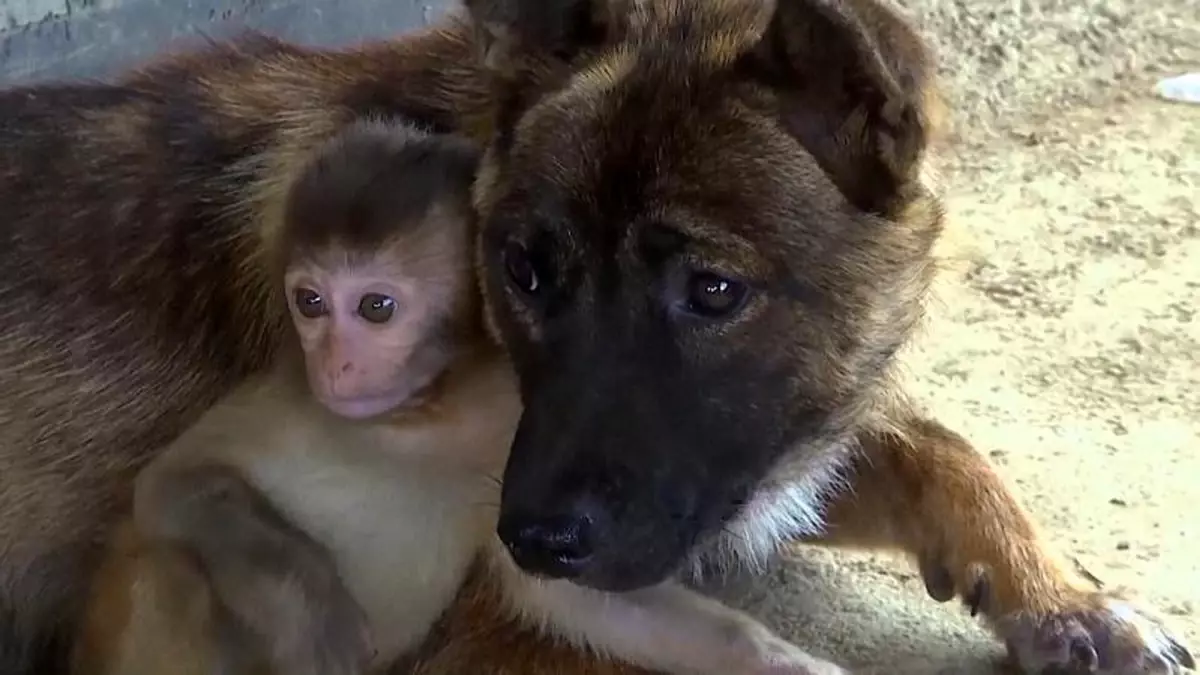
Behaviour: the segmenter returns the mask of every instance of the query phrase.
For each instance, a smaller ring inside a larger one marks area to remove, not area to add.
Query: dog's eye
[[[533,296],[540,288],[540,281],[534,267],[528,251],[523,245],[515,242],[510,242],[505,245],[503,252],[503,258],[508,276],[512,284],[523,293]]]
[[[688,281],[686,305],[688,311],[706,318],[721,318],[732,314],[741,308],[749,294],[748,288],[744,283],[726,278],[710,272],[699,272],[692,275]]]

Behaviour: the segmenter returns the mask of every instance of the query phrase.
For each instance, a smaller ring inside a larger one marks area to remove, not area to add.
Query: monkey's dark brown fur
[[[479,158],[479,146],[454,134],[423,134],[396,124],[364,121],[336,138],[298,179],[287,200],[281,246],[286,251],[297,249],[307,252],[336,250],[350,254],[374,254],[401,241],[411,231],[428,225],[429,213],[435,203],[449,201],[444,195],[456,195],[472,182]]]
[[[436,130],[456,129],[485,134],[489,95],[465,27],[451,21],[412,36],[341,52],[312,50],[257,36],[161,60],[110,84],[45,84],[0,91],[0,219],[6,235],[0,254],[0,365],[5,391],[0,400],[0,672],[14,675],[55,673],[89,573],[115,515],[128,507],[129,482],[138,468],[232,386],[270,363],[285,332],[286,308],[277,302],[267,257],[279,218],[280,192],[305,152],[352,120],[367,115],[400,115]]]

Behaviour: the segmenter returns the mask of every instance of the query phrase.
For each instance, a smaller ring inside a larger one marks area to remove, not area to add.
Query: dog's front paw
[[[1029,675],[1072,674],[1119,675],[1175,675],[1196,667],[1190,651],[1160,623],[1129,602],[1101,592],[1081,592],[1059,612],[1042,615],[1020,613],[999,619],[996,627],[1007,645],[1010,657],[1021,670]]]

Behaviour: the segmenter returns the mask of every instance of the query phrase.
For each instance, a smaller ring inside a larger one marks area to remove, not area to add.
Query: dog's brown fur
[[[490,675],[659,675],[651,671],[583,650],[567,642],[545,634],[513,616],[510,606],[500,601],[504,595],[495,578],[482,562],[474,566],[455,601],[431,631],[424,645],[389,671],[389,675],[480,675],[483,671]]]
[[[815,500],[828,494],[807,481],[833,474],[840,459],[855,488],[832,496],[826,539],[855,545],[898,546],[920,559],[935,597],[960,596],[978,606],[1032,669],[1094,650],[1105,669],[1145,660],[1188,665],[1191,657],[1149,618],[1090,587],[1058,562],[1008,489],[968,443],[907,405],[888,376],[892,354],[915,328],[932,271],[931,248],[941,229],[940,202],[921,175],[935,120],[930,67],[916,34],[872,0],[780,0],[778,4],[731,0],[687,3],[675,0],[479,1],[474,8],[494,41],[488,58],[501,77],[494,93],[472,67],[466,35],[451,29],[349,55],[317,54],[268,41],[181,58],[113,88],[46,87],[6,92],[0,100],[0,197],[13,241],[0,259],[7,283],[0,366],[16,386],[1,400],[0,538],[8,547],[0,574],[0,668],[21,674],[57,620],[72,616],[81,578],[115,510],[125,507],[130,473],[235,383],[269,362],[285,319],[266,310],[257,265],[264,240],[270,242],[276,191],[293,169],[297,149],[316,143],[357,112],[401,112],[448,126],[497,132],[476,200],[489,228],[480,242],[492,325],[507,343],[532,396],[557,396],[526,363],[545,327],[536,316],[503,301],[503,266],[493,257],[502,219],[517,228],[534,207],[531,181],[552,166],[550,187],[569,192],[581,220],[609,214],[611,226],[642,214],[614,180],[632,180],[704,215],[687,233],[726,244],[720,254],[749,274],[771,276],[774,251],[811,264],[815,286],[799,286],[795,311],[777,316],[772,338],[744,346],[787,365],[781,397],[753,420],[755,434],[784,434],[799,394],[818,407],[838,410],[832,432],[779,458],[764,458],[741,484],[754,498],[713,517],[752,535],[756,554],[787,534],[771,518],[771,498],[798,484]],[[449,614],[440,664],[485,659],[491,672],[529,672],[524,633],[510,643],[469,623],[489,614],[485,593]],[[792,190],[806,194],[814,208],[877,224],[847,240],[845,231],[817,222],[783,222],[762,210]],[[847,33],[871,36],[867,58],[846,78],[851,52],[805,53],[804,42]],[[608,549],[644,582],[674,566],[675,551],[641,565],[638,548]],[[643,115],[608,138],[594,135],[621,128],[611,92],[645,91]],[[664,152],[660,165],[622,163],[615,159],[654,146]],[[713,331],[709,346],[695,345],[694,363],[720,356],[722,331]],[[729,115],[734,100],[745,124],[711,126],[710,114]],[[550,672],[589,672],[566,651]],[[677,448],[682,438],[659,447],[635,443],[634,453]],[[544,475],[527,496],[544,495],[554,476]],[[722,406],[740,403],[718,387],[710,394]],[[684,458],[648,454],[677,470]],[[814,164],[797,173],[795,162],[806,150]],[[592,415],[606,415],[608,402],[592,398]],[[747,382],[767,381],[769,371],[750,370]],[[522,468],[515,464],[505,485],[519,485]],[[637,365],[607,375],[638,377]],[[123,294],[103,295],[107,279]],[[566,409],[563,423],[588,411]],[[778,145],[786,128],[795,146]],[[665,540],[684,535],[654,529]]]
[[[423,32],[347,51],[316,51],[257,36],[159,60],[110,84],[46,84],[0,91],[0,219],[7,235],[0,257],[4,302],[0,314],[0,368],[6,386],[0,408],[0,672],[54,674],[79,609],[84,585],[111,524],[128,507],[130,479],[153,454],[238,382],[269,365],[285,333],[286,308],[275,300],[270,255],[284,187],[307,151],[357,117],[399,115],[433,129],[453,129],[487,138],[491,97],[466,26],[456,19]]]

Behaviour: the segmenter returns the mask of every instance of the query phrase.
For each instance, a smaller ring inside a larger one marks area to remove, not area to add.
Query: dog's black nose
[[[510,514],[501,516],[497,531],[501,540],[510,551],[515,563],[527,573],[552,578],[574,579],[580,576],[586,568],[594,552],[595,524],[595,514],[581,508],[569,515],[542,516],[531,514]]]

